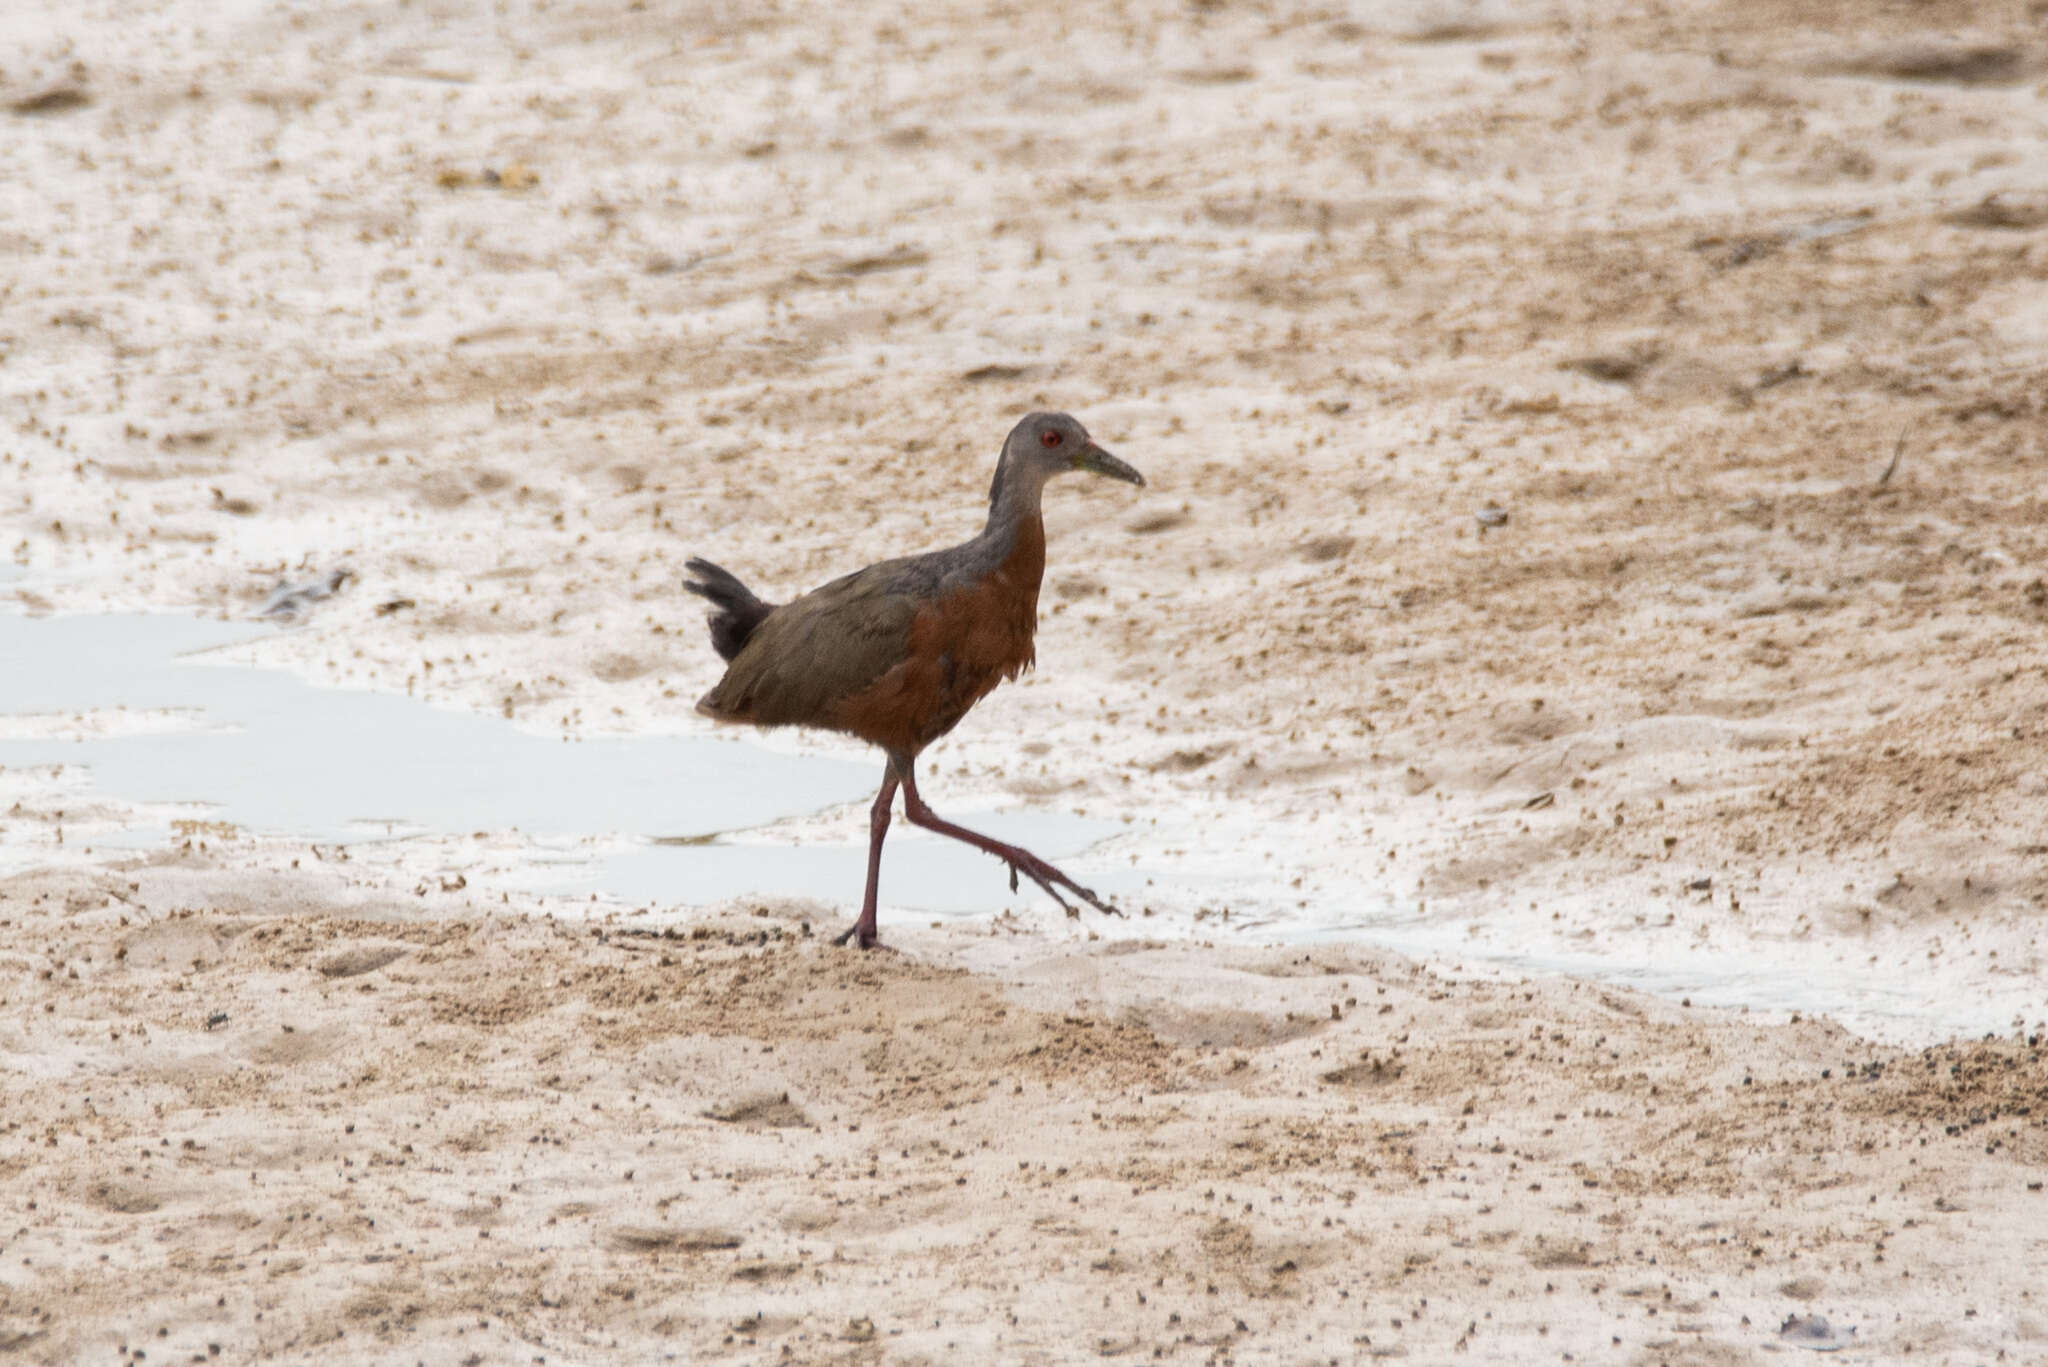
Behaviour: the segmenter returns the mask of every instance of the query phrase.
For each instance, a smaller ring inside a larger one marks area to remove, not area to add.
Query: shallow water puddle
[[[391,695],[318,687],[279,671],[223,662],[214,652],[275,632],[271,626],[159,615],[87,615],[37,618],[0,615],[0,766],[76,766],[90,771],[90,794],[109,803],[203,808],[204,817],[253,832],[335,843],[409,835],[514,830],[552,845],[608,836],[643,842],[623,853],[538,854],[536,872],[549,888],[598,891],[631,901],[708,903],[743,895],[807,896],[856,903],[865,873],[865,811],[846,845],[798,846],[718,837],[871,795],[881,764],[787,755],[733,737],[606,737],[569,742],[527,734],[497,719]],[[884,867],[883,904],[968,916],[1014,904],[1003,867],[975,850],[917,832],[898,817]],[[1120,828],[1111,823],[1029,812],[974,815],[980,825],[1055,858],[1078,854]],[[169,822],[152,817],[92,840],[101,847],[150,846],[172,838]],[[1133,874],[1111,875],[1104,890],[1129,888]]]
[[[316,687],[279,671],[209,662],[206,652],[264,635],[273,627],[153,615],[0,617],[0,763],[12,766],[63,764],[88,767],[96,794],[125,803],[204,804],[210,817],[255,832],[336,841],[390,833],[516,830],[534,836],[604,834],[650,837],[745,828],[861,796],[875,781],[865,765],[774,753],[736,740],[700,737],[601,738],[570,742],[531,735],[495,719],[391,695]]]

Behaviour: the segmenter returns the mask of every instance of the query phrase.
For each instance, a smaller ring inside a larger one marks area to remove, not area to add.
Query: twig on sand
[[[1886,486],[1898,467],[1906,445],[1908,430],[1901,430],[1890,461],[1878,479],[1877,484],[1880,488]]]

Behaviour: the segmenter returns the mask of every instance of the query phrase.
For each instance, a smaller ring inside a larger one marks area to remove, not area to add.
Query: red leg
[[[924,803],[916,788],[911,763],[907,761],[891,772],[902,781],[906,818],[914,824],[971,845],[1004,861],[1010,868],[1012,889],[1016,889],[1018,873],[1030,878],[1072,917],[1079,916],[1079,912],[1060,895],[1059,888],[1063,887],[1098,911],[1118,916],[1123,914],[1091,891],[1075,882],[1051,864],[1021,847],[1006,844],[942,819]]]
[[[871,839],[862,911],[854,925],[833,943],[842,945],[851,940],[864,950],[878,945],[877,916],[879,872],[883,842],[891,820],[891,809],[898,782],[894,760],[885,773],[885,779],[871,812]]]

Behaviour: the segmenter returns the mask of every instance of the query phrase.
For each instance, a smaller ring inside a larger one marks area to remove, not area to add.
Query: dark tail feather
[[[702,558],[692,558],[685,563],[690,576],[684,583],[685,590],[707,599],[713,608],[708,620],[712,643],[721,657],[729,662],[739,653],[758,626],[777,606],[762,601],[730,572]]]

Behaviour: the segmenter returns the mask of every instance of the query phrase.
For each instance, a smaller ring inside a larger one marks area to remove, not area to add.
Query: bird
[[[1089,473],[1143,487],[1144,476],[1093,441],[1080,422],[1064,412],[1033,412],[1020,419],[1003,443],[991,485],[987,520],[979,535],[950,548],[878,562],[781,604],[766,603],[730,572],[699,556],[687,560],[685,589],[707,600],[710,643],[728,665],[721,679],[696,703],[696,711],[717,721],[768,727],[792,725],[849,734],[880,748],[887,759],[883,781],[870,813],[870,840],[863,901],[857,920],[836,942],[870,950],[878,944],[877,907],[881,853],[899,787],[907,821],[989,853],[1008,865],[1012,890],[1027,876],[1073,917],[1079,913],[1060,890],[1105,913],[1121,915],[1114,907],[1032,852],[946,821],[928,808],[918,790],[913,767],[921,751],[952,730],[992,689],[1033,665],[1037,604],[1047,549],[1040,500],[1048,481],[1069,471]]]

